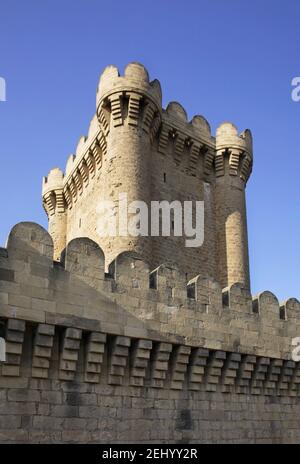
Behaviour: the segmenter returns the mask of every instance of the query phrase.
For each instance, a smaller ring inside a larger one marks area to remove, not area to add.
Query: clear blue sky
[[[291,79],[300,75],[300,0],[154,0],[150,1],[50,0],[2,1],[0,5],[0,75],[7,81],[7,102],[0,104],[0,197],[0,245],[4,244],[11,227],[21,220],[31,220],[47,226],[46,216],[41,206],[41,179],[54,166],[64,167],[68,155],[74,152],[79,136],[86,133],[89,120],[95,110],[95,93],[99,75],[107,64],[116,64],[122,72],[127,62],[140,61],[148,68],[151,78],[158,78],[162,84],[164,105],[173,100],[179,101],[186,109],[190,118],[195,114],[202,114],[210,121],[213,131],[224,120],[233,121],[240,130],[249,127],[253,132],[255,164],[253,173],[247,188],[249,239],[251,262],[252,294],[266,289],[274,292],[280,300],[293,296],[300,298],[299,194],[300,174],[300,104],[291,100]]]

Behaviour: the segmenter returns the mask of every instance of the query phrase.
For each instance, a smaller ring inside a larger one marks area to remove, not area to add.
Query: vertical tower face
[[[49,232],[52,237],[54,246],[54,260],[60,260],[60,256],[62,251],[66,245],[67,221],[65,201],[63,191],[63,184],[64,174],[60,169],[56,168],[51,170],[48,176],[43,181],[43,205],[48,216],[49,224]]]
[[[235,126],[230,123],[224,123],[217,129],[216,140],[216,147],[215,168],[216,172],[215,189],[216,224],[217,244],[218,266],[218,279],[224,287],[230,285],[235,282],[240,282],[250,289],[248,245],[245,192],[245,185],[251,172],[252,160],[252,140],[250,131],[246,130],[243,134],[239,135]]]
[[[175,263],[189,279],[199,274],[217,279],[224,287],[238,281],[249,287],[249,271],[245,195],[245,185],[250,174],[252,163],[252,144],[250,131],[246,131],[239,136],[233,124],[225,123],[219,127],[215,138],[211,135],[210,126],[203,116],[195,115],[190,122],[183,107],[177,102],[170,102],[166,109],[162,109],[160,83],[156,80],[151,82],[145,68],[137,63],[131,63],[126,68],[122,77],[115,66],[108,66],[101,75],[97,92],[96,113],[91,121],[87,136],[79,139],[75,155],[70,155],[64,175],[59,169],[53,169],[43,183],[43,203],[49,219],[49,231],[53,238],[55,251],[54,259],[59,260],[61,252],[72,239],[86,236],[97,243],[104,250],[106,270],[115,257],[125,251],[136,251],[153,269],[163,263]],[[193,223],[189,225],[189,233],[197,225],[197,240],[201,235],[199,228],[204,229],[204,241],[197,245],[191,245],[191,236],[186,235],[185,201],[193,205]],[[159,235],[151,234],[152,212],[153,201],[166,203],[161,207]],[[181,205],[182,236],[176,236],[175,231],[178,219],[173,209],[175,203]],[[204,224],[195,222],[195,206],[198,201],[204,202]],[[170,235],[163,236],[161,220],[164,214],[169,214]],[[148,224],[138,224],[139,212],[146,212]],[[135,223],[141,234],[133,234],[129,227]],[[142,211],[136,202],[146,206],[146,210]],[[107,230],[114,223],[115,228]],[[131,204],[135,210],[128,209]],[[168,202],[167,211],[163,210]]]
[[[133,62],[127,66],[123,77],[120,77],[117,68],[111,67],[106,68],[100,79],[97,97],[97,114],[100,127],[106,137],[107,151],[102,163],[102,175],[99,187],[99,199],[114,202],[117,233],[117,237],[101,237],[101,245],[108,261],[114,259],[120,252],[130,250],[140,253],[148,262],[151,258],[152,248],[151,236],[128,236],[119,227],[121,209],[133,202],[142,202],[150,208],[151,194],[150,190],[151,160],[151,145],[161,122],[161,91],[158,81],[149,83],[148,73],[142,65]],[[128,226],[135,217],[128,215]],[[101,216],[97,220],[101,222]]]

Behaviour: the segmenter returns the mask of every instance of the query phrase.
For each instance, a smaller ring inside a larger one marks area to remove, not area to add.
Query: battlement
[[[39,225],[30,222],[17,224],[10,233],[6,248],[0,249],[0,372],[0,390],[2,401],[0,416],[0,442],[95,442],[99,443],[158,442],[173,443],[180,442],[286,442],[298,439],[300,364],[291,359],[292,339],[300,334],[300,302],[292,298],[280,304],[271,292],[265,291],[254,297],[239,282],[223,289],[214,279],[197,276],[187,281],[185,274],[175,266],[161,265],[152,271],[142,258],[133,252],[123,252],[109,264],[109,272],[105,273],[105,255],[98,245],[88,238],[78,238],[71,241],[63,252],[59,263],[53,260],[53,244],[51,236]]]
[[[119,366],[118,356],[122,357],[125,366],[132,355],[132,385],[143,385],[147,368],[139,366],[138,358],[152,361],[150,381],[160,387],[164,387],[164,376],[154,374],[157,369],[173,376],[174,388],[181,388],[187,379],[185,373],[178,377],[176,372],[182,372],[178,362],[190,376],[191,388],[205,388],[216,390],[216,385],[222,386],[223,391],[255,392],[260,393],[270,390],[270,394],[279,388],[281,394],[296,394],[298,382],[298,364],[291,360],[292,338],[300,334],[300,302],[293,298],[280,304],[272,292],[263,292],[253,298],[239,282],[224,289],[215,281],[198,276],[187,282],[184,275],[178,268],[161,265],[151,273],[147,264],[134,253],[122,253],[109,265],[109,273],[105,273],[105,256],[100,247],[89,239],[79,238],[70,242],[64,251],[60,264],[52,261],[53,246],[51,236],[41,227],[32,223],[19,223],[10,233],[6,249],[2,249],[0,257],[0,318],[5,328],[0,335],[6,334],[6,362],[2,366],[2,376],[19,375],[22,364],[22,348],[28,328],[36,333],[32,354],[32,376],[46,379],[51,361],[51,349],[55,336],[62,340],[59,369],[60,375],[66,380],[74,379],[80,345],[86,354],[85,381],[98,382],[101,369],[102,355],[109,340],[110,359],[109,382],[123,383],[125,372]],[[195,356],[211,369],[215,360],[225,366],[230,359],[235,367],[228,375],[220,368],[208,384],[193,365]],[[269,383],[268,376],[271,368],[264,367],[265,377],[254,378],[256,362],[273,367],[274,360],[290,373],[278,377],[279,384]],[[253,382],[240,382],[238,375],[246,358],[253,367],[247,371]],[[159,367],[160,353],[171,360]],[[226,377],[232,379],[224,383]]]
[[[62,195],[62,201],[63,211],[67,208],[71,209],[73,205],[77,201],[77,197],[82,194],[83,189],[87,187],[90,180],[94,178],[96,171],[101,167],[102,159],[102,153],[98,145],[102,142],[101,134],[98,125],[96,115],[91,120],[87,136],[83,136],[79,139],[75,153],[69,156],[64,173],[58,168],[53,169],[49,172],[48,176],[43,178],[43,205],[48,216],[54,214],[56,210],[56,199]],[[104,152],[106,147],[102,146]]]
[[[136,62],[134,63],[130,63],[125,67],[124,76],[120,76],[119,70],[114,66],[107,66],[100,77],[97,92],[96,102],[98,107],[102,100],[114,93],[119,93],[120,91],[123,97],[123,92],[129,91],[130,92],[137,92],[145,95],[156,103],[156,105],[161,106],[162,94],[160,84],[158,80],[150,82],[149,78],[149,74],[145,67],[141,64]]]
[[[80,136],[75,153],[69,156],[62,182],[54,182],[61,180],[55,168],[43,181],[43,190],[44,206],[48,215],[53,213],[55,209],[55,196],[62,187],[64,203],[70,210],[77,198],[88,185],[102,165],[102,158],[107,155],[107,137],[112,127],[118,127],[123,125],[126,120],[132,127],[140,125],[144,132],[150,134],[151,139],[155,144],[159,153],[166,154],[171,146],[174,147],[174,161],[179,165],[186,149],[189,153],[189,169],[192,175],[196,175],[198,160],[202,158],[204,175],[209,176],[216,161],[217,176],[221,171],[217,166],[219,162],[217,152],[227,149],[238,150],[240,155],[247,159],[243,166],[241,176],[247,180],[251,172],[252,160],[252,140],[250,131],[246,130],[239,135],[235,126],[231,123],[224,123],[217,129],[216,138],[212,136],[210,125],[203,116],[195,115],[189,123],[185,109],[177,102],[170,102],[165,110],[161,106],[162,93],[160,84],[157,79],[150,82],[148,72],[144,66],[138,63],[129,63],[125,69],[124,76],[120,76],[119,70],[114,66],[108,66],[101,74],[97,91],[97,113],[91,120],[87,136]],[[50,183],[48,179],[54,179]],[[232,153],[231,159],[235,158]]]
[[[249,128],[240,134],[239,135],[237,129],[231,122],[225,122],[218,127],[216,134],[216,154],[215,163],[217,176],[222,176],[225,172],[225,155],[228,154],[228,162],[229,174],[235,176],[239,175],[242,180],[247,182],[252,170],[253,157],[252,152],[252,136]]]

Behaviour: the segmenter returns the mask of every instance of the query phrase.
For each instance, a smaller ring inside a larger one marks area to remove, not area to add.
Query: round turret
[[[58,168],[54,168],[49,172],[48,176],[43,178],[43,187],[42,191],[44,197],[48,192],[58,190],[63,188],[64,173]]]
[[[49,223],[49,232],[53,239],[54,247],[54,259],[59,261],[61,253],[66,244],[66,206],[63,192],[64,184],[64,173],[58,168],[54,168],[49,172],[48,176],[43,178],[43,205],[48,217]]]
[[[238,282],[242,283],[246,288],[250,289],[249,265],[248,244],[246,214],[245,185],[251,173],[252,165],[252,140],[251,133],[248,129],[239,135],[236,126],[228,121],[219,126],[216,132],[216,144],[215,167],[216,178],[215,193],[216,223],[218,268],[218,277],[224,287],[232,284]]]
[[[107,96],[116,92],[135,91],[144,95],[151,99],[159,106],[161,106],[161,101],[162,97],[160,84],[158,80],[155,80],[149,83],[149,74],[145,67],[139,63],[134,62],[127,65],[124,72],[124,76],[120,76],[119,70],[113,65],[106,67],[100,77],[97,92],[96,100],[97,108],[103,99]]]
[[[149,177],[151,158],[151,144],[159,128],[161,119],[161,89],[158,80],[150,82],[148,73],[144,66],[138,63],[131,63],[126,66],[123,77],[115,66],[110,66],[105,69],[100,78],[97,94],[97,114],[99,123],[106,145],[106,154],[103,158],[101,180],[99,184],[99,199],[112,201],[115,205],[116,221],[119,225],[120,196],[125,197],[128,205],[134,201],[141,201],[149,205],[150,201],[150,187]],[[133,250],[142,253],[146,260],[150,259],[152,252],[151,237],[129,235],[117,233],[117,237],[99,237],[99,242],[105,253],[108,265],[120,252]],[[103,221],[100,216],[98,221]]]

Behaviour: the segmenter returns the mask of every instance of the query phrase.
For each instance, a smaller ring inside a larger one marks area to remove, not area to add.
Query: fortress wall
[[[151,195],[151,199],[161,201],[166,200],[171,203],[175,200],[180,201],[183,210],[185,201],[193,201],[193,227],[195,227],[195,202],[200,201],[204,202],[204,241],[201,246],[193,247],[186,247],[186,241],[187,237],[183,233],[183,237],[152,237],[152,246],[153,254],[151,262],[152,268],[159,266],[162,262],[167,263],[172,263],[176,262],[187,275],[188,279],[199,273],[205,276],[216,277],[217,273],[216,266],[215,227],[214,193],[214,186],[213,182],[208,182],[203,173],[200,158],[198,161],[199,165],[195,174],[193,174],[188,170],[189,160],[189,154],[187,150],[183,153],[179,164],[174,161],[174,147],[171,143],[169,148],[164,155],[154,150],[152,158],[151,175],[152,182]],[[198,222],[199,233],[203,224]]]
[[[249,396],[226,393],[202,392],[191,392],[185,389],[181,391],[147,387],[114,386],[103,383],[91,384],[80,381],[66,382],[53,378],[45,380],[28,378],[23,374],[22,378],[12,378],[0,377],[0,443],[7,443],[148,443],[184,444],[191,443],[296,443],[300,441],[299,404],[298,398],[263,396]]]
[[[107,265],[121,252],[130,250],[138,252],[153,269],[163,262],[168,263],[176,262],[187,275],[187,280],[200,272],[204,276],[217,277],[216,223],[214,162],[216,142],[212,136],[208,122],[201,115],[194,116],[190,122],[183,107],[177,102],[170,102],[166,110],[162,109],[160,84],[157,80],[151,81],[145,68],[141,64],[129,63],[122,77],[114,66],[106,68],[100,78],[97,96],[97,113],[92,119],[87,136],[79,139],[75,155],[69,156],[65,175],[55,169],[44,179],[43,192],[43,201],[49,220],[49,231],[54,240],[54,259],[57,260],[66,244],[76,237],[86,236],[97,242],[105,252]],[[151,200],[181,201],[204,201],[204,242],[201,247],[185,247],[185,237],[136,237],[130,236],[100,237],[96,229],[101,217],[97,211],[100,201],[107,200],[113,201],[116,205],[115,214],[118,218],[118,199],[120,193],[126,193],[129,202],[136,200],[145,201],[149,208]],[[62,205],[57,200],[62,197]],[[59,204],[64,213],[58,209]]]
[[[6,249],[0,249],[0,336],[6,340],[6,361],[0,364],[0,442],[88,442],[119,443],[140,442],[153,443],[258,442],[278,443],[299,442],[299,364],[291,360],[291,339],[299,334],[299,302],[292,298],[280,305],[273,294],[265,292],[253,297],[239,283],[223,289],[215,281],[197,276],[186,285],[185,275],[178,269],[162,265],[149,275],[149,266],[133,253],[122,253],[110,267],[110,275],[104,274],[104,254],[97,244],[85,238],[72,241],[63,253],[60,264],[52,261],[53,249],[52,239],[44,229],[34,223],[21,223],[14,227],[9,237]]]
[[[151,160],[151,168],[144,170],[151,193],[151,199],[155,201],[180,201],[183,207],[185,201],[204,201],[204,242],[202,246],[189,248],[185,246],[186,237],[150,237],[144,237],[140,247],[133,236],[102,238],[96,230],[102,218],[96,209],[102,200],[113,200],[118,208],[118,194],[127,193],[128,202],[135,200],[143,200],[144,195],[136,193],[133,184],[133,176],[128,174],[129,162],[125,162],[123,155],[122,160],[117,156],[110,154],[103,158],[101,166],[94,177],[78,197],[73,207],[68,211],[67,220],[67,243],[75,238],[86,236],[98,243],[105,252],[108,265],[119,253],[125,250],[138,251],[149,263],[150,267],[155,268],[162,262],[179,263],[191,279],[197,272],[207,276],[216,277],[215,231],[214,188],[212,184],[201,179],[201,171],[197,177],[186,174],[184,163],[181,168],[174,163],[172,151],[167,156],[163,156],[153,149],[150,156]],[[148,199],[146,203],[150,212],[151,204]],[[144,188],[145,182],[139,184]],[[128,138],[132,141],[132,133]],[[147,252],[148,247],[152,253]],[[166,173],[166,181],[163,180]],[[123,165],[119,165],[122,161]]]
[[[67,243],[71,241],[72,239],[84,236],[88,237],[93,240],[99,242],[99,237],[96,231],[98,218],[98,214],[96,210],[96,206],[99,201],[99,195],[97,183],[102,181],[102,172],[100,168],[95,177],[84,190],[77,200],[76,205],[68,211],[66,229],[67,227]]]

